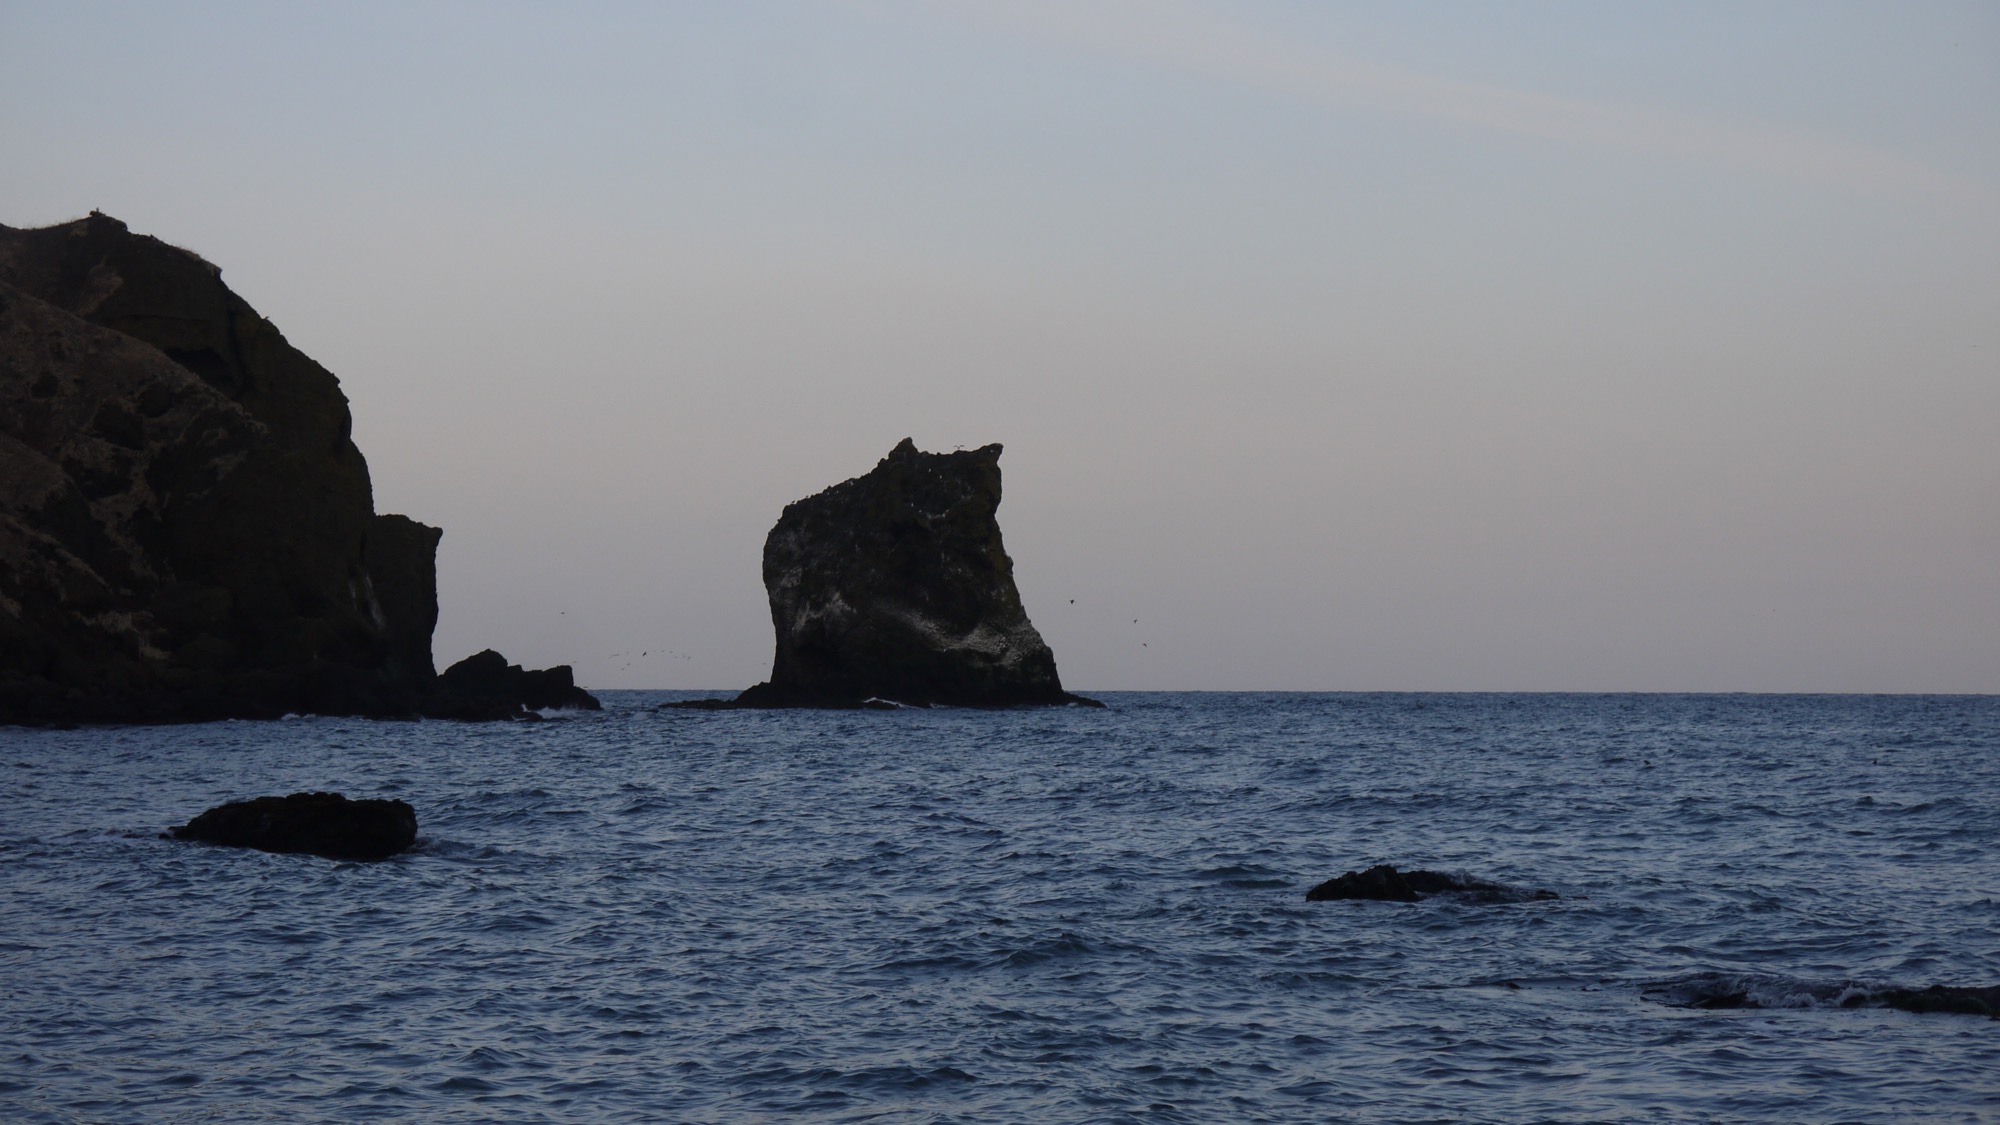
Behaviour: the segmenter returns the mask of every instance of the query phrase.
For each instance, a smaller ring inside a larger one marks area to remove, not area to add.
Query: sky
[[[531,667],[568,662],[591,688],[742,688],[767,674],[773,641],[759,571],[762,540],[784,504],[866,471],[905,435],[932,451],[1004,442],[1002,526],[1025,603],[1071,689],[2000,692],[2000,7],[1989,3],[922,2],[126,4],[0,0],[0,223],[39,227],[100,209],[221,265],[232,287],[343,381],[378,505],[441,527],[439,666],[487,646]]]

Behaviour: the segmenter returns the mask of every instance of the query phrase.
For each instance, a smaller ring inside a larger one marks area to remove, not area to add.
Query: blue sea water
[[[9,1121],[1680,1121],[1976,1121],[2000,1119],[2000,1020],[1840,1006],[1880,985],[2000,984],[2000,697],[1113,693],[1108,710],[691,713],[656,709],[675,693],[608,692],[605,711],[530,724],[383,723],[334,719],[60,731],[0,728],[0,1117]],[[158,832],[227,799],[308,789],[410,800],[422,823],[416,850],[380,864],[349,863],[165,841]],[[1550,902],[1307,903],[1312,883],[1377,862],[1454,871],[1563,896]],[[1661,1002],[1736,989],[1770,1007],[1708,1012]]]

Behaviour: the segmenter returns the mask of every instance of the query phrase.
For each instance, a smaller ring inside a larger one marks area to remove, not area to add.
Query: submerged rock
[[[339,793],[307,792],[228,803],[205,811],[186,824],[170,829],[171,837],[272,852],[310,854],[335,859],[380,860],[408,849],[415,841],[417,823],[413,807],[401,800],[373,799],[349,800]]]
[[[1052,653],[1024,612],[995,514],[1001,498],[1000,444],[950,453],[924,453],[905,438],[870,472],[787,506],[766,539],[762,568],[776,634],[772,676],[730,702],[694,701],[692,707],[855,707],[886,704],[986,707],[1096,703],[1063,690]]]
[[[1645,998],[1668,1006],[1704,1010],[1832,1008],[1887,1008],[1922,1014],[1933,1013],[1967,1014],[2000,1018],[2000,986],[1958,986],[1934,985],[1919,989],[1847,980],[1808,980],[1772,974],[1701,972],[1649,984],[1641,990]]]
[[[1400,871],[1392,865],[1379,864],[1362,871],[1350,871],[1312,887],[1306,894],[1307,901],[1360,900],[1416,902],[1430,895],[1448,894],[1475,901],[1496,903],[1555,900],[1561,896],[1550,890],[1524,891],[1497,883],[1427,870]]]
[[[1933,985],[1923,989],[1888,988],[1876,992],[1871,999],[1875,1005],[1916,1013],[1946,1013],[1979,1015],[2000,1018],[2000,985],[1984,987]]]
[[[435,676],[430,639],[438,616],[435,559],[441,531],[407,518],[374,512],[367,462],[350,438],[351,416],[338,382],[221,281],[220,269],[198,257],[98,213],[44,230],[0,227],[0,723],[157,722],[307,713],[405,716],[426,710]]]

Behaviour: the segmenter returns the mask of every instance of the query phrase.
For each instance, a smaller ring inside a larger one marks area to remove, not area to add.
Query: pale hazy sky
[[[785,503],[867,469],[906,434],[929,450],[1005,442],[1002,524],[1026,603],[1071,688],[2000,691],[2000,5],[1981,3],[1302,3],[118,4],[0,0],[0,223],[42,226],[99,208],[220,264],[233,287],[343,381],[382,509],[441,525],[439,666],[486,645],[532,665],[570,661],[590,687],[743,687],[767,673],[771,632],[758,569],[763,536]]]

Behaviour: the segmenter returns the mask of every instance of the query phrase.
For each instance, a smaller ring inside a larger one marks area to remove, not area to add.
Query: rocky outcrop
[[[490,648],[456,663],[440,675],[426,713],[442,717],[470,719],[520,718],[523,713],[548,709],[575,710],[600,710],[601,703],[587,692],[575,686],[571,666],[561,665],[545,670],[529,670],[508,663],[505,657]]]
[[[1026,616],[995,516],[1001,498],[1000,445],[949,453],[923,453],[905,438],[870,472],[787,506],[766,539],[762,567],[777,641],[770,681],[744,691],[733,707],[854,707],[885,701],[911,706],[946,705],[976,707],[1095,703],[1063,691],[1052,652]]]
[[[311,854],[334,859],[381,860],[408,849],[415,842],[417,823],[413,807],[400,800],[371,799],[349,800],[339,793],[307,792],[228,803],[205,811],[186,824],[169,829],[170,837],[279,853]]]
[[[1416,902],[1433,895],[1447,894],[1471,901],[1493,903],[1554,900],[1561,896],[1550,890],[1525,891],[1492,882],[1426,870],[1400,871],[1392,865],[1379,864],[1362,871],[1350,871],[1312,887],[1306,894],[1307,901],[1364,900],[1403,902]]]
[[[440,531],[404,517],[374,513],[368,466],[351,439],[348,403],[333,375],[298,350],[222,282],[216,266],[95,212],[85,220],[33,231],[0,226],[0,722],[167,721],[307,712],[392,715],[423,711],[435,680],[430,641],[437,616],[435,557]]]

